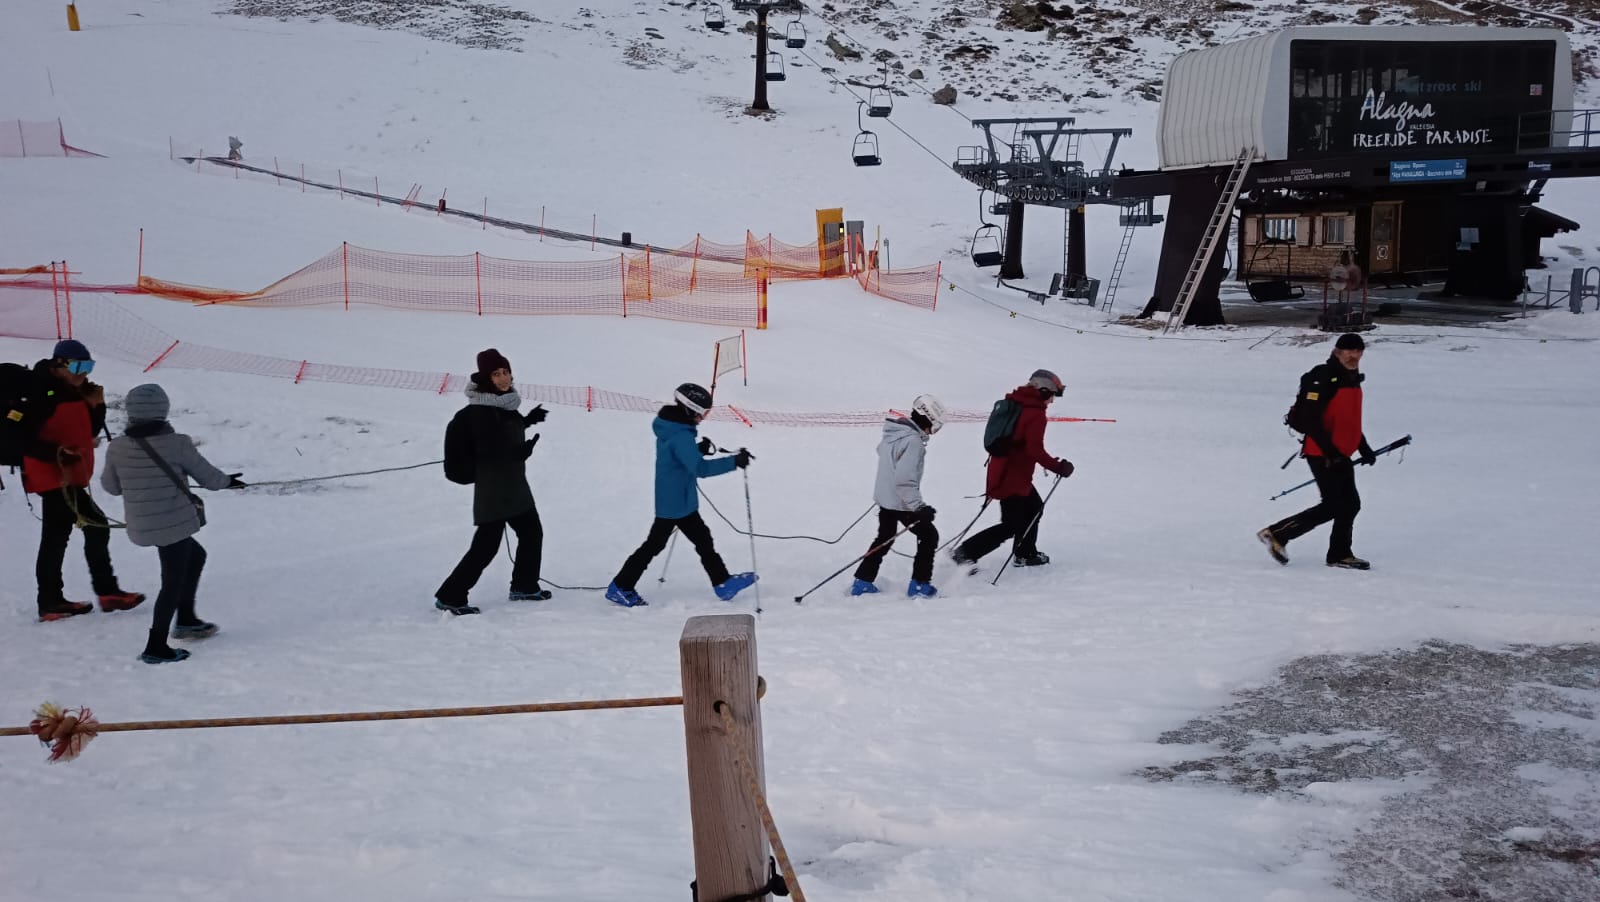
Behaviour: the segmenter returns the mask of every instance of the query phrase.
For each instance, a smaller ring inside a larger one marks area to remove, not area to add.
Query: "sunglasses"
[[[70,373],[78,375],[87,375],[93,371],[95,364],[94,360],[71,360],[65,362],[64,366]]]

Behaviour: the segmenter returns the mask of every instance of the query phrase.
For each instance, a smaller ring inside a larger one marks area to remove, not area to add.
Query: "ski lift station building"
[[[1179,55],[1169,64],[1158,125],[1158,169],[1117,175],[1114,196],[1170,196],[1155,294],[1160,310],[1170,309],[1218,206],[1229,203],[1239,222],[1231,255],[1243,282],[1322,282],[1344,252],[1377,282],[1444,277],[1446,292],[1512,298],[1523,285],[1523,269],[1539,264],[1538,240],[1578,224],[1534,207],[1549,179],[1600,176],[1600,110],[1574,110],[1571,48],[1560,29],[1456,26],[1298,26]],[[1189,322],[1221,322],[1218,294],[1228,254],[1218,247],[1191,309]],[[1244,168],[1236,200],[1222,195],[1234,167]]]

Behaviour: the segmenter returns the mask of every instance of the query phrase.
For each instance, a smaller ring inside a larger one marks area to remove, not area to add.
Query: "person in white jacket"
[[[879,505],[877,534],[869,551],[858,566],[850,592],[852,596],[878,593],[875,583],[881,565],[901,527],[908,527],[918,542],[907,593],[911,597],[934,597],[938,591],[931,583],[934,557],[940,537],[933,523],[936,509],[924,501],[920,490],[928,438],[942,427],[946,409],[937,398],[925,394],[915,398],[910,416],[886,419],[877,453],[879,459],[873,500]]]

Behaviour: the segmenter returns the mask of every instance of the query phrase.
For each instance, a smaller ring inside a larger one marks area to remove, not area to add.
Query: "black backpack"
[[[450,421],[445,431],[443,468],[446,478],[454,483],[465,485],[474,484],[476,477],[476,457],[471,424],[468,415],[472,405],[467,405],[457,412]]]
[[[999,457],[1008,455],[1012,449],[1012,441],[1022,408],[1019,403],[1008,398],[1002,398],[994,404],[985,428],[984,439],[984,449],[990,456]]]
[[[22,465],[27,447],[34,439],[40,426],[48,419],[56,404],[49,379],[26,366],[10,363],[0,363],[0,465],[14,468]]]

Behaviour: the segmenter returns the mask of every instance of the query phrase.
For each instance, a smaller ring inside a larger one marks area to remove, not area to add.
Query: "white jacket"
[[[882,439],[877,450],[879,461],[874,492],[874,502],[887,510],[915,511],[925,506],[920,490],[920,483],[923,475],[926,445],[929,436],[907,418],[896,418],[885,421]]]

